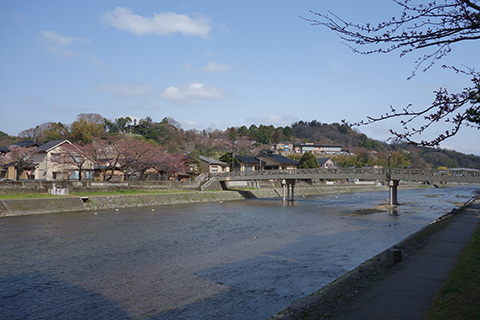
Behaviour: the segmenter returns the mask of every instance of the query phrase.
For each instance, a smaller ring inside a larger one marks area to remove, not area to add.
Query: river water
[[[364,215],[351,214],[357,209],[368,208],[387,202],[388,192],[341,194],[302,197],[293,203],[283,204],[281,200],[270,199],[164,206],[143,208],[6,217],[0,219],[0,319],[249,319],[265,319],[287,307],[296,299],[310,294],[454,208],[454,202],[464,202],[474,195],[475,186],[399,191],[399,200],[402,204],[396,213],[381,212]]]

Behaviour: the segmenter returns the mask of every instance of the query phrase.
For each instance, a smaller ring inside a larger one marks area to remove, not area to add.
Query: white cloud
[[[143,87],[133,85],[121,84],[113,84],[109,85],[101,84],[97,87],[102,91],[113,93],[123,97],[130,98],[137,96],[144,95],[150,93],[151,89],[151,85],[147,85]]]
[[[90,54],[86,54],[88,55],[84,55],[85,59],[87,59],[89,61],[94,63],[99,66],[103,66],[103,62],[98,58]]]
[[[53,46],[58,47],[62,47],[69,46],[73,43],[73,39],[72,37],[64,36],[54,31],[41,31],[42,36],[46,41],[47,42]]]
[[[67,36],[61,34],[55,31],[45,30],[40,32],[40,37],[39,41],[42,46],[47,50],[54,54],[58,54],[64,58],[79,57],[94,63],[98,65],[102,65],[102,63],[99,59],[92,55],[88,54],[83,54],[71,48],[76,45],[90,43],[90,39],[86,38],[82,38]]]
[[[160,93],[163,98],[170,100],[178,104],[198,103],[200,99],[201,100],[216,100],[224,98],[228,96],[223,90],[212,87],[199,83],[192,83],[188,85],[180,87],[170,87],[166,89]]]
[[[65,36],[61,34],[54,31],[41,31],[40,43],[44,46],[44,48],[51,52],[56,54],[60,54],[65,57],[74,55],[74,51],[66,48],[69,47],[74,43],[74,37]]]
[[[193,65],[189,63],[186,64],[181,66],[181,69],[190,70],[193,68]]]
[[[111,26],[121,30],[125,30],[131,33],[138,35],[154,34],[165,35],[178,32],[187,35],[199,36],[204,38],[208,36],[210,32],[210,27],[209,20],[201,15],[194,18],[184,15],[171,12],[167,12],[156,14],[155,12],[152,17],[144,17],[139,15],[133,14],[131,10],[127,8],[118,7],[113,10],[103,15],[103,20]]]
[[[194,128],[198,126],[198,122],[197,122],[193,120],[183,120],[185,121],[181,121],[183,125],[189,128]]]
[[[231,68],[227,65],[223,64],[217,64],[213,62],[208,62],[206,66],[201,70],[204,72],[221,73],[225,73],[229,71],[230,71]]]
[[[292,116],[276,115],[263,115],[263,116],[247,118],[247,122],[249,122],[259,124],[265,124],[263,125],[271,124],[277,126],[283,126],[290,125],[295,122],[298,121],[298,118]]]

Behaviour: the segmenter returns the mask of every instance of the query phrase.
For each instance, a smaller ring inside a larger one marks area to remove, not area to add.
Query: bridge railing
[[[253,178],[255,177],[260,178],[282,176],[301,176],[310,177],[314,176],[357,175],[367,174],[372,175],[386,175],[386,169],[382,168],[353,168],[355,169],[347,168],[343,169],[333,168],[326,169],[322,168],[314,168],[312,169],[290,169],[268,170],[259,170],[244,172],[246,171],[236,171],[232,172],[224,173],[213,174],[212,176],[219,178],[223,178],[228,177],[232,178],[235,177],[246,177]]]
[[[415,178],[419,178],[419,180],[423,180],[427,179],[431,181],[456,181],[454,180],[462,181],[471,180],[471,182],[479,181],[480,177],[480,171],[472,170],[445,170],[423,169],[392,169],[391,175],[393,179],[407,179],[414,180]]]
[[[423,169],[412,169],[392,168],[389,173],[389,168],[331,168],[327,169],[321,168],[313,169],[291,169],[269,170],[259,170],[246,172],[242,171],[237,171],[226,173],[211,174],[219,180],[239,180],[243,178],[250,180],[281,179],[314,179],[318,178],[335,179],[388,179],[418,181],[428,181],[463,182],[480,183],[480,171],[466,170],[445,170]]]

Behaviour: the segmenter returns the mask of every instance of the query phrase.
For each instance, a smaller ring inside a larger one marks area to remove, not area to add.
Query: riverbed
[[[389,200],[386,192],[339,194],[304,197],[285,203],[277,199],[263,199],[79,212],[73,212],[1,218],[0,226],[0,319],[265,319],[288,307],[295,299],[311,294],[373,256],[412,234],[473,196],[476,187],[462,186],[419,190],[402,190],[399,194],[400,207],[395,211],[375,211],[363,210],[384,204]]]

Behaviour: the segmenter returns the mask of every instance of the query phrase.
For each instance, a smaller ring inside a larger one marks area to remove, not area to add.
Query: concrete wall
[[[196,192],[174,193],[155,194],[145,195],[126,195],[104,196],[99,196],[89,197],[87,202],[84,205],[87,210],[95,210],[112,208],[135,207],[140,207],[188,203],[211,202],[223,201],[242,200],[246,198],[239,193],[230,191],[220,191],[218,192]]]
[[[82,211],[120,208],[131,207],[142,207],[174,204],[225,201],[242,200],[246,197],[239,192],[229,191],[220,191],[218,192],[187,192],[155,194],[124,195],[106,196],[94,196],[86,198],[75,197],[42,198],[34,199],[20,199],[0,200],[0,217],[5,216],[15,216],[31,214],[52,213]]]
[[[49,198],[27,199],[22,199],[0,200],[0,216],[15,216],[33,214],[50,213],[61,212],[84,211],[85,209],[83,202],[79,197],[65,197],[61,198]]]

